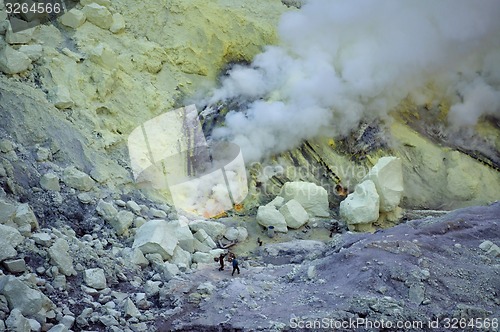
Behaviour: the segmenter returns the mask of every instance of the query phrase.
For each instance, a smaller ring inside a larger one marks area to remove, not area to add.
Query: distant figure
[[[223,271],[224,269],[224,260],[225,254],[221,253],[219,257],[219,261],[220,265],[219,271]]]
[[[233,276],[235,271],[237,271],[239,275],[240,274],[240,270],[238,265],[238,261],[234,255],[233,254],[232,264],[233,268],[232,275]]]

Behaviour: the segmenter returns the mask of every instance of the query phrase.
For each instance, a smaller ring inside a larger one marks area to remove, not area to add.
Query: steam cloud
[[[383,118],[403,99],[409,97],[419,104],[429,100],[429,94],[446,96],[454,102],[449,114],[449,122],[456,126],[474,125],[483,114],[500,115],[500,2],[496,0],[483,0],[479,2],[467,0],[358,0],[354,1],[310,0],[300,10],[284,14],[279,25],[280,46],[268,46],[263,53],[257,55],[250,66],[235,66],[222,81],[221,87],[213,92],[208,103],[235,98],[249,101],[247,109],[238,112],[232,111],[226,116],[226,126],[214,130],[213,137],[230,139],[241,147],[246,161],[253,161],[294,147],[304,140],[325,132],[332,136],[345,135],[363,119],[369,121],[375,118]]]

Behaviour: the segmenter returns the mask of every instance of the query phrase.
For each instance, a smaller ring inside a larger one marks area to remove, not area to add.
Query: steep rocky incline
[[[364,319],[372,322],[389,321],[423,322],[422,329],[415,325],[413,331],[430,330],[426,322],[440,320],[440,331],[445,330],[446,319],[498,319],[500,315],[499,288],[500,290],[499,248],[489,241],[499,244],[500,202],[486,207],[465,208],[440,217],[416,220],[373,234],[349,234],[337,235],[323,248],[299,242],[289,246],[280,255],[288,254],[291,260],[300,253],[305,259],[299,264],[293,264],[289,261],[278,265],[262,264],[263,256],[251,261],[237,276],[231,278],[229,271],[218,272],[212,267],[194,273],[174,282],[186,286],[183,310],[165,321],[159,319],[159,326],[165,331],[172,329],[180,331],[250,331],[289,330],[302,324],[323,322],[322,319],[341,321]],[[352,327],[334,329],[338,331],[353,331]],[[360,324],[358,331],[371,330],[362,328],[365,324]]]

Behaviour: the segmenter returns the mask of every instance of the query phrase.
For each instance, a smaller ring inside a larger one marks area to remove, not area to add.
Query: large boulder
[[[324,188],[313,183],[305,182],[286,182],[282,188],[280,196],[282,196],[287,201],[293,199],[299,202],[308,213],[312,217],[316,216],[321,217],[328,217],[329,215],[328,193]]]
[[[93,288],[99,290],[106,288],[107,284],[106,279],[104,272],[104,270],[100,268],[95,268],[91,269],[86,269],[83,276],[84,280],[87,285],[88,286]]]
[[[74,8],[69,11],[60,17],[60,22],[64,25],[72,28],[75,29],[82,25],[85,22],[86,18],[85,14],[81,11],[77,9]]]
[[[0,294],[4,295],[8,302],[9,307],[11,310],[15,308],[19,309],[23,315],[30,316],[34,315],[42,310],[42,309],[49,310],[55,305],[41,292],[28,286],[16,277],[10,275],[0,277]]]
[[[194,263],[198,263],[209,264],[214,262],[214,257],[212,257],[209,253],[203,252],[196,252],[192,255],[192,259]]]
[[[306,224],[309,219],[309,216],[307,212],[297,200],[291,199],[280,208],[279,211],[284,217],[287,225],[290,228],[297,229]]]
[[[45,173],[40,179],[40,186],[44,189],[50,191],[60,191],[59,177],[56,174],[52,173]]]
[[[117,235],[121,235],[127,232],[129,227],[131,226],[135,218],[133,213],[129,211],[124,210],[120,210],[115,217],[108,221],[113,228],[114,228]]]
[[[6,259],[15,257],[17,254],[15,247],[21,243],[25,239],[18,230],[10,226],[0,224],[0,248],[2,248],[0,251],[0,262]]]
[[[184,250],[179,246],[178,245],[175,249],[171,259],[171,263],[176,264],[179,268],[179,269],[183,270],[190,267],[192,261],[191,254],[185,250]]]
[[[288,232],[287,224],[283,215],[277,210],[275,206],[270,205],[268,206],[260,206],[258,209],[256,218],[258,223],[262,226],[266,227],[273,226],[275,231],[284,233]]]
[[[49,255],[51,259],[51,263],[58,267],[60,272],[67,276],[75,275],[77,274],[73,266],[73,260],[71,256],[68,251],[69,251],[69,246],[66,240],[62,238],[58,238],[54,243],[48,250]]]
[[[144,254],[151,253],[157,253],[161,255],[164,260],[171,258],[178,243],[178,238],[172,234],[172,229],[165,220],[150,220],[138,229],[134,239],[133,248],[139,248]]]
[[[32,231],[38,229],[39,226],[38,221],[34,213],[28,204],[25,203],[18,205],[14,219],[19,231],[24,235],[30,236]]]
[[[24,317],[19,309],[16,308],[11,311],[9,316],[5,322],[8,331],[19,332],[30,332],[32,331],[29,320],[25,317]],[[4,331],[3,328],[2,331]]]
[[[112,203],[106,202],[105,201],[101,199],[98,203],[97,207],[96,208],[96,212],[105,220],[109,222],[110,221],[114,219],[118,213],[117,209],[114,207]]]
[[[2,200],[0,200],[0,224],[7,224],[11,223],[17,208],[16,207],[16,206],[12,204]]]
[[[63,180],[65,184],[72,188],[83,191],[90,191],[94,187],[95,183],[91,177],[85,173],[80,171],[74,167],[69,167],[64,170],[63,175]]]
[[[18,51],[7,45],[2,49],[0,49],[0,70],[6,74],[15,74],[20,73],[25,71],[30,67],[31,61],[28,56]]]
[[[4,244],[8,244],[14,248],[22,242],[23,242],[24,238],[19,232],[18,230],[10,226],[0,224],[0,243]]]
[[[340,216],[345,219],[348,225],[367,224],[371,224],[379,218],[379,197],[374,183],[370,180],[366,180],[355,187],[355,191],[349,195],[345,200],[340,203]]]
[[[217,239],[223,236],[227,227],[223,224],[218,222],[212,221],[200,220],[196,220],[189,223],[189,227],[193,232],[197,232],[202,229],[213,239]]]
[[[204,229],[200,228],[195,234],[194,232],[194,237],[201,243],[204,245],[208,246],[211,249],[216,248],[217,246],[215,242],[213,240]]]
[[[82,10],[86,17],[88,21],[103,29],[109,29],[112,24],[112,15],[110,11],[105,7],[95,3],[91,3],[84,6]]]
[[[389,212],[394,210],[400,203],[404,188],[403,183],[402,164],[400,159],[395,157],[382,157],[365,177],[364,180],[372,180],[379,196],[380,204],[380,212]]]
[[[244,227],[228,227],[224,235],[225,238],[230,241],[242,242],[246,240],[248,236],[248,232],[246,228]]]
[[[183,249],[190,253],[194,253],[194,237],[189,227],[187,219],[180,217],[181,219],[170,222],[169,225],[178,241],[178,245]]]

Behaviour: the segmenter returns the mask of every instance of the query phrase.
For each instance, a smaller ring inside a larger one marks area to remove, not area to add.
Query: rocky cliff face
[[[411,210],[447,210],[467,206],[488,204],[500,198],[500,175],[498,168],[499,127],[493,118],[480,123],[475,137],[487,149],[441,137],[427,128],[438,128],[447,110],[445,100],[434,100],[433,117],[410,102],[402,102],[389,123],[369,122],[341,139],[326,132],[304,141],[302,145],[247,166],[250,192],[243,205],[220,220],[189,220],[179,216],[163,194],[135,184],[126,145],[129,134],[147,120],[197,99],[212,87],[228,66],[250,62],[265,46],[278,43],[276,27],[282,13],[297,10],[302,1],[254,1],[248,4],[231,1],[174,0],[136,2],[125,0],[83,0],[56,21],[16,33],[9,30],[4,1],[0,0],[0,107],[0,257],[0,330],[38,331],[95,330],[104,331],[187,330],[287,330],[292,318],[319,319],[321,315],[341,320],[356,318],[430,319],[451,317],[492,319],[498,316],[498,235],[495,229],[499,205],[467,210],[434,220],[414,221],[374,235],[347,234],[345,220],[339,217],[339,205],[381,158],[390,155],[400,159],[404,188],[399,206],[408,210],[391,219],[385,215],[361,229],[372,231],[418,217],[443,213]],[[215,266],[214,259],[229,248],[241,258],[242,276],[232,280]],[[208,139],[214,127],[224,124],[223,114],[238,107],[238,100],[231,105],[212,105],[216,111],[199,110]],[[281,192],[286,182],[321,188],[321,198],[310,202]],[[278,196],[270,205],[282,226],[273,239],[267,236],[268,219],[256,218],[257,209]],[[314,204],[322,205],[320,214],[307,213]],[[283,303],[298,305],[292,317]],[[449,265],[453,258],[460,261],[460,271]],[[475,293],[471,302],[465,293]]]

